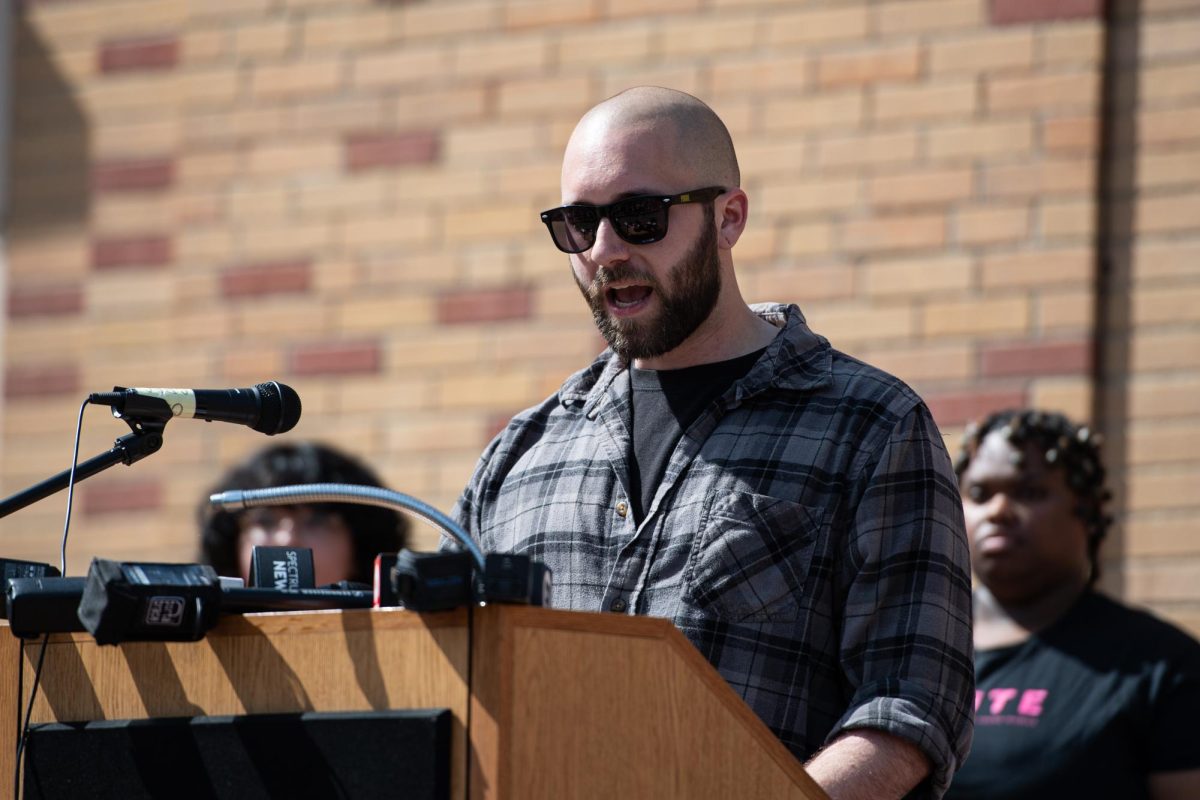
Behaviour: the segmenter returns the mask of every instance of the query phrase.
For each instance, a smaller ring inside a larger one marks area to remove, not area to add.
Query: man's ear
[[[719,210],[720,216],[717,221],[718,227],[718,244],[721,249],[731,249],[740,238],[748,220],[748,198],[745,192],[740,188],[730,189],[725,198],[719,201],[722,205]]]

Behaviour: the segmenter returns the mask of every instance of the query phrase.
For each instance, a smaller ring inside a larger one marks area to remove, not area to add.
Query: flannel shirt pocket
[[[716,496],[709,507],[685,572],[686,598],[696,607],[720,618],[738,622],[791,620],[797,617],[817,538],[819,516],[813,509],[785,500],[757,494],[735,492]]]

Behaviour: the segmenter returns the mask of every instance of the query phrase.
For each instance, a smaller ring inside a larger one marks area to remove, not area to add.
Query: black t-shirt
[[[1200,642],[1147,613],[1129,608],[1090,591],[1056,624],[1018,645],[976,652],[977,693],[975,731],[971,751],[945,797],[952,800],[983,798],[1120,798],[1126,800],[1148,797],[1147,774],[1200,768]]]
[[[644,517],[644,505],[652,500],[680,437],[706,406],[737,380],[744,376],[764,352],[765,348],[730,360],[673,370],[650,370],[631,368],[632,410],[633,429],[630,486],[630,499],[635,518],[639,523]]]

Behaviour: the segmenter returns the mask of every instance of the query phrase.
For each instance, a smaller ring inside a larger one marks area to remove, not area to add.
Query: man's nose
[[[606,217],[599,221],[594,242],[590,250],[591,260],[600,265],[605,266],[621,262],[628,259],[630,245],[618,236],[610,220]]]

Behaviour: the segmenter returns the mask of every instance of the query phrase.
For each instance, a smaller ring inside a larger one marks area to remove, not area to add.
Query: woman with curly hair
[[[220,574],[248,578],[253,546],[305,547],[312,549],[316,585],[321,586],[345,581],[372,584],[374,560],[379,553],[395,553],[405,546],[408,536],[408,520],[401,514],[388,508],[340,503],[261,507],[234,512],[214,508],[205,499],[198,508],[201,537],[201,558]],[[336,483],[383,487],[379,477],[359,460],[320,443],[289,443],[266,447],[231,469],[210,492],[259,489],[299,484]]]
[[[1200,739],[1193,728],[1200,715],[1200,644],[1179,629],[1098,593],[1095,588],[1100,569],[1099,548],[1111,524],[1099,435],[1060,414],[1025,410],[998,412],[967,431],[965,445],[956,463],[975,577],[974,632],[977,691],[975,736],[971,751],[946,798],[1152,798],[1159,800],[1200,797]]]

